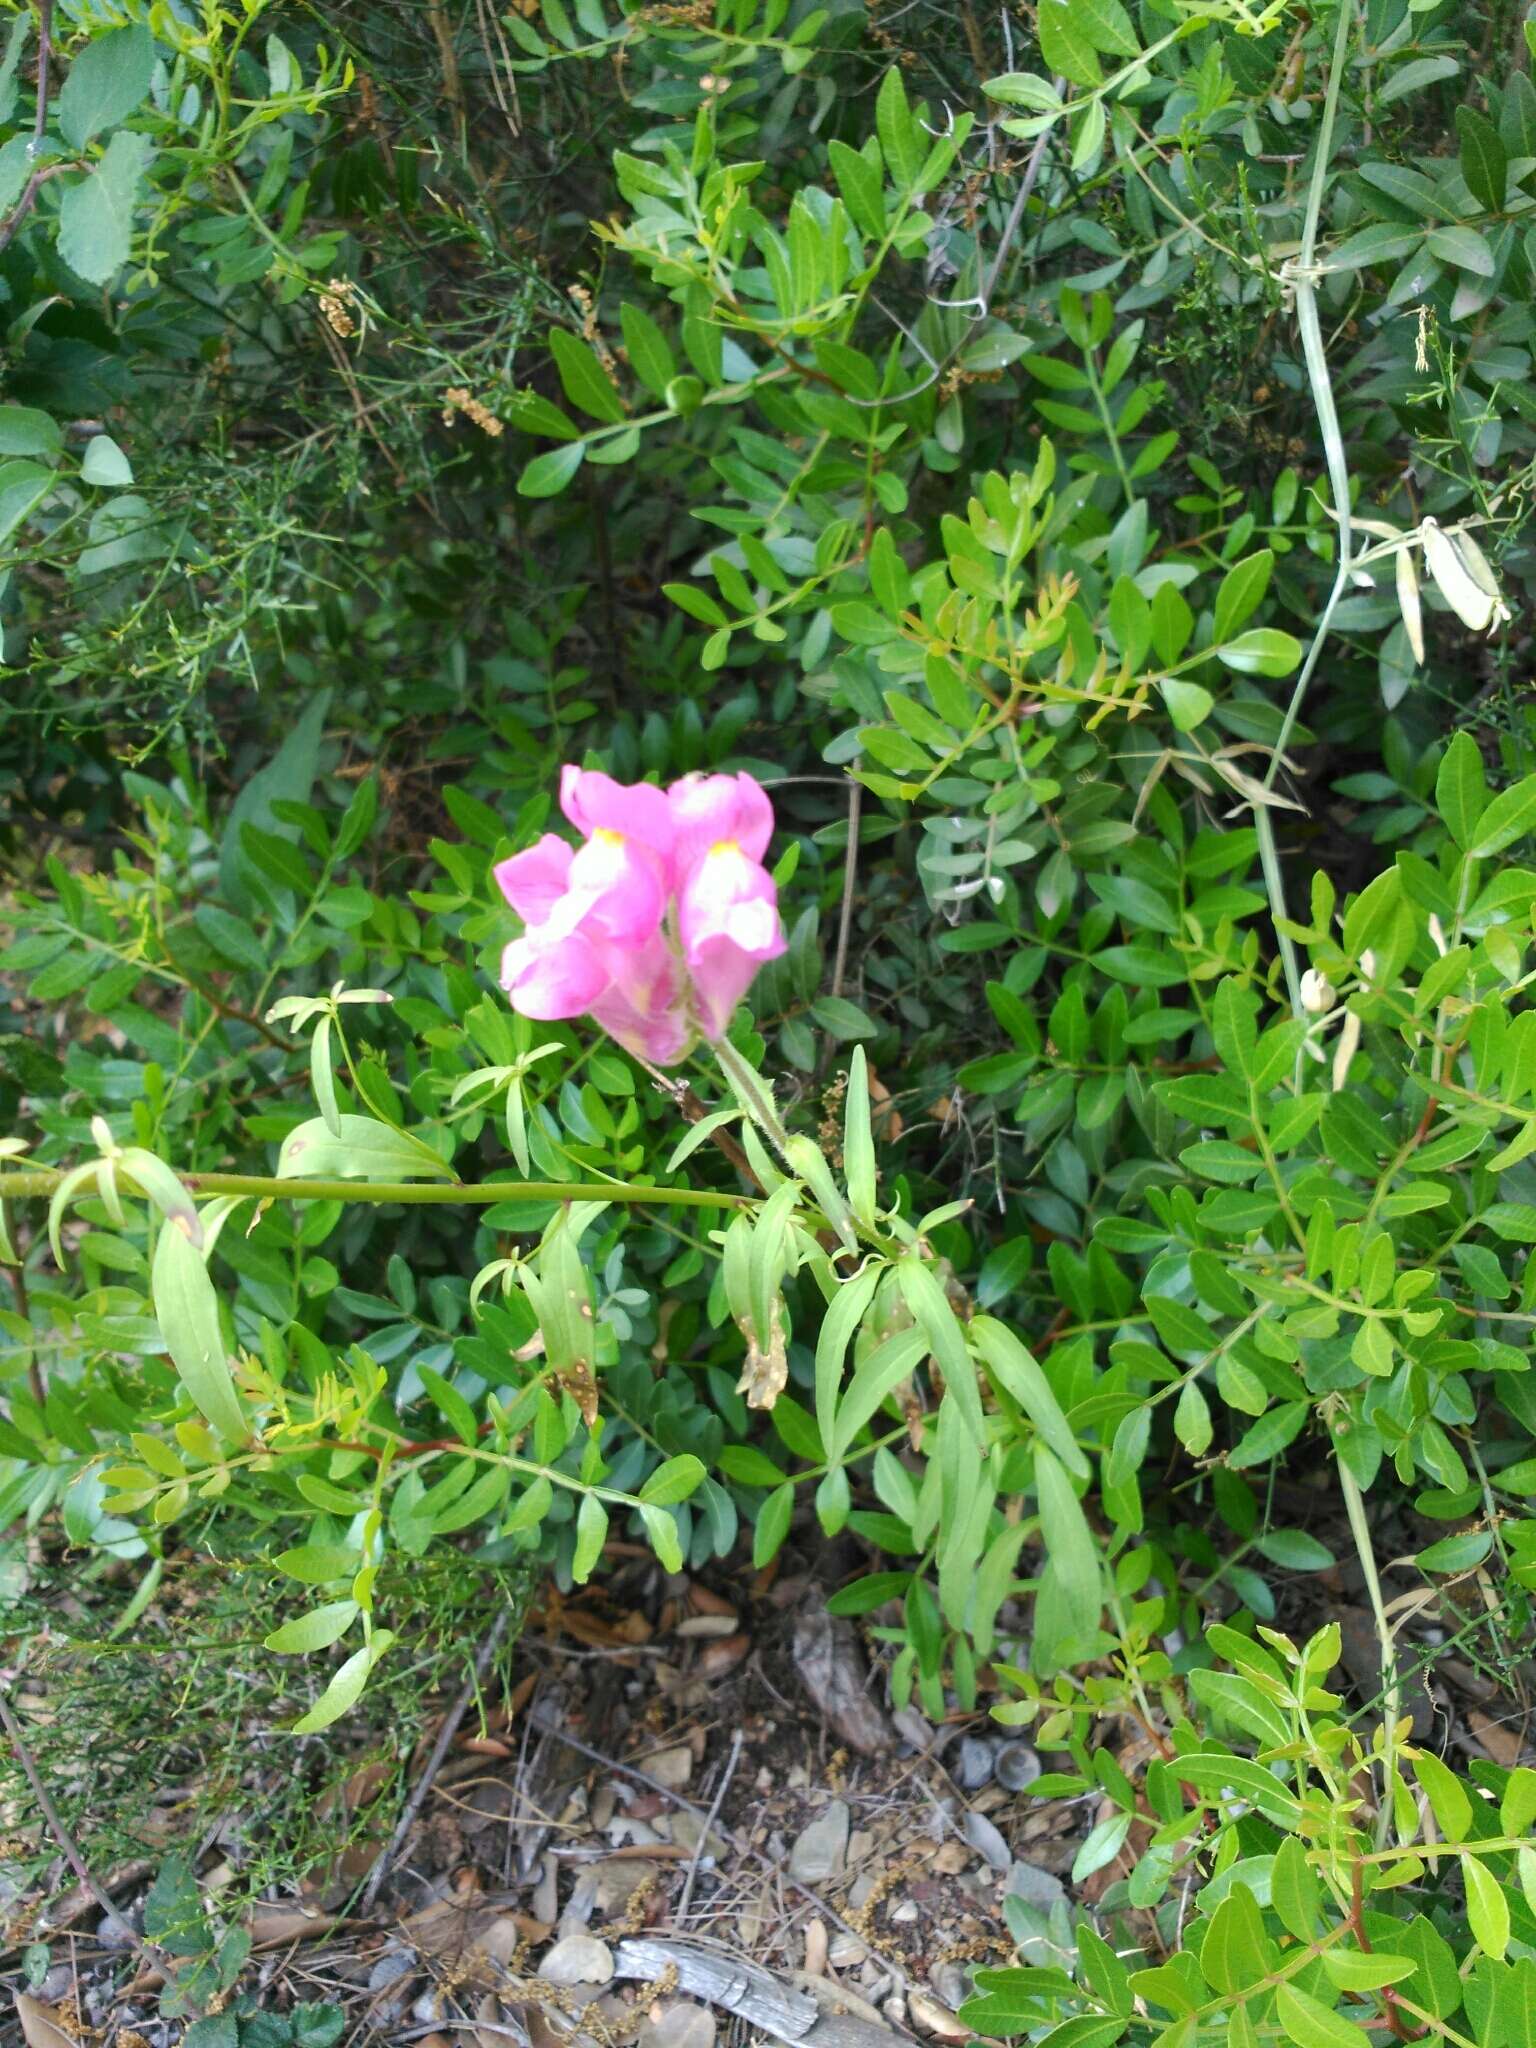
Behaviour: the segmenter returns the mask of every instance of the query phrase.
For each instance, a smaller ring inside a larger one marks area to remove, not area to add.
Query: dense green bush
[[[1536,1959],[1531,1773],[1451,1769],[1411,1743],[1373,1531],[1401,1516],[1442,1616],[1500,1665],[1518,1657],[1536,1584],[1536,1403],[1526,1390],[1536,1291],[1536,1062],[1527,1054],[1536,776],[1524,682],[1536,105],[1521,28],[1494,7],[1040,4],[1033,22],[721,0],[709,11],[548,1],[488,23],[348,6],[325,21],[276,4],[192,26],[160,6],[58,24],[36,156],[29,16],[8,44],[10,404],[0,408],[4,538],[14,1019],[0,1046],[13,1274],[0,1473],[6,1516],[155,1574],[166,1547],[230,1529],[312,1603],[270,1635],[274,1654],[315,1658],[310,1730],[345,1714],[394,1640],[380,1563],[436,1555],[587,1578],[617,1523],[675,1570],[746,1546],[764,1564],[812,1520],[868,1555],[833,1607],[871,1617],[897,1696],[1025,1724],[1063,1762],[1044,1787],[1104,1795],[1077,1876],[1123,1861],[1103,1906],[1114,1947],[1170,1951],[1132,1975],[1085,1919],[1016,1923],[1025,1968],[983,1978],[971,2023],[1070,2043],[1359,2040],[1362,2027],[1518,2043]],[[788,951],[760,975],[722,1057],[659,1079],[584,1024],[530,1025],[495,985],[512,924],[490,870],[547,829],[558,765],[583,759],[627,781],[745,767],[771,788]],[[1383,1686],[1360,1720],[1324,1685],[1338,1653],[1308,1591],[1337,1525],[1378,1621]],[[1123,1712],[1156,1752],[1133,1783],[1098,1738]],[[1296,1526],[1294,1483],[1324,1479],[1334,1521]],[[1458,1590],[1500,1581],[1493,1617]]]

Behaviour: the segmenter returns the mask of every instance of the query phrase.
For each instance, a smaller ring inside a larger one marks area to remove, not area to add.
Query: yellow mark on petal
[[[715,843],[710,850],[711,856],[728,856],[733,855],[740,856],[741,850],[738,840],[732,839],[725,839]]]
[[[610,828],[596,828],[592,835],[592,842],[613,846],[623,846],[625,842],[625,835]]]

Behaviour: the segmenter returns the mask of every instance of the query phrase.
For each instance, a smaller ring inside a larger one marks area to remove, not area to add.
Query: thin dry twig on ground
[[[61,1816],[42,1778],[5,1688],[0,1688],[0,1719],[34,1795],[49,1831],[79,1880],[109,1920],[122,1925],[126,1935],[137,1949],[144,1946],[143,1940],[120,1916],[108,1895],[91,1873],[74,1838]]]
[[[642,1784],[671,1803],[697,1816],[702,1821],[707,1819],[706,1810],[646,1772],[603,1753],[566,1730],[533,1716],[537,1728],[590,1760]],[[717,1819],[716,1831],[738,1854],[747,1857],[827,1915],[841,1929],[862,1943],[867,1935],[829,1903],[822,1895],[799,1879],[786,1876],[775,1858]],[[916,1982],[896,1959],[882,1956],[882,1963],[908,1992]]]
[[[359,1913],[370,1912],[382,1884],[422,1808],[468,1706],[482,1686],[509,1627],[513,1611],[509,1604],[503,1610],[483,1643],[464,1686],[444,1718],[421,1775],[390,1838],[370,1872],[359,1901]]]
[[[699,1835],[688,1869],[683,1891],[674,1917],[679,1929],[685,1925],[699,1866],[728,1788],[739,1760],[743,1739],[740,1729],[733,1733],[730,1753],[722,1770],[718,1786]]]

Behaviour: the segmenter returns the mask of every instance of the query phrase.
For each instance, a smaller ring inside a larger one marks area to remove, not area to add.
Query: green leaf
[[[1435,789],[1436,808],[1457,845],[1464,852],[1469,849],[1478,823],[1489,802],[1481,750],[1468,732],[1459,730],[1451,739],[1438,768]]]
[[[619,424],[627,417],[623,403],[603,369],[595,352],[585,343],[561,327],[550,332],[550,345],[562,386],[569,401],[580,410],[606,424]]]
[[[1079,1500],[1062,1464],[1043,1440],[1035,1445],[1034,1455],[1036,1488],[1039,1502],[1042,1538],[1048,1559],[1056,1571],[1077,1625],[1084,1630],[1096,1627],[1102,1609],[1103,1591],[1098,1546],[1091,1534]]]
[[[1288,633],[1272,628],[1255,628],[1239,636],[1236,640],[1216,647],[1217,657],[1227,666],[1241,673],[1277,677],[1289,675],[1299,663],[1302,651],[1299,641]]]
[[[1516,67],[1508,74],[1503,93],[1499,127],[1500,138],[1510,156],[1521,157],[1536,156],[1536,88],[1523,68]]]
[[[842,997],[829,995],[816,998],[810,1005],[811,1014],[820,1025],[834,1037],[844,1040],[868,1038],[876,1035],[877,1027],[861,1007]]]
[[[867,156],[840,140],[834,139],[828,145],[829,161],[849,215],[862,234],[876,241],[884,236],[886,226],[883,177],[878,164],[871,164]]]
[[[641,1504],[640,1515],[655,1554],[663,1569],[670,1573],[680,1572],[685,1565],[677,1521],[664,1507]]]
[[[131,485],[134,479],[131,466],[117,443],[109,434],[98,433],[88,442],[81,466],[81,479],[88,484],[117,488]]]
[[[32,27],[32,16],[29,9],[19,9],[13,21],[6,43],[4,56],[0,63],[0,125],[9,124],[14,114],[19,89],[17,75],[21,56]]]
[[[203,1258],[180,1226],[167,1222],[160,1230],[153,1263],[151,1285],[156,1317],[184,1389],[210,1425],[231,1444],[243,1444],[251,1433],[234,1389],[220,1325],[217,1297]]]
[[[1086,1480],[1092,1470],[1041,1367],[1010,1328],[990,1315],[976,1315],[968,1326],[970,1336],[994,1381],[1017,1402],[1046,1443],[1067,1470]]]
[[[1328,270],[1341,272],[1397,263],[1421,245],[1424,230],[1420,227],[1377,222],[1360,229],[1327,253],[1324,267]]]
[[[1194,1457],[1202,1457],[1212,1441],[1213,1427],[1208,1403],[1196,1380],[1192,1378],[1186,1381],[1175,1407],[1174,1420],[1175,1433],[1183,1447]]]
[[[1506,194],[1508,159],[1505,147],[1493,125],[1483,116],[1467,105],[1456,108],[1455,119],[1460,141],[1460,167],[1469,189],[1482,210],[1493,213],[1502,212]]]
[[[264,1639],[265,1647],[280,1654],[306,1654],[331,1647],[345,1634],[360,1610],[356,1600],[346,1599],[322,1605],[281,1626]]]
[[[59,208],[58,252],[65,264],[88,285],[106,286],[127,261],[130,253],[134,213],[142,180],[155,151],[147,136],[119,129],[94,171],[65,189]]]
[[[793,1484],[787,1481],[765,1497],[754,1525],[753,1554],[754,1568],[761,1569],[776,1556],[788,1534],[793,1513],[795,1492]]]
[[[588,1492],[583,1495],[576,1519],[576,1539],[571,1568],[573,1580],[580,1585],[586,1583],[598,1561],[608,1534],[609,1518],[605,1507],[596,1494]]]
[[[896,1270],[901,1291],[943,1375],[947,1397],[953,1399],[964,1421],[969,1438],[979,1454],[984,1445],[985,1429],[975,1362],[967,1345],[964,1330],[932,1266],[912,1256],[901,1259]]]
[[[1469,1795],[1457,1776],[1438,1756],[1426,1751],[1416,1753],[1413,1759],[1413,1770],[1427,1796],[1436,1821],[1446,1841],[1457,1844],[1467,1839],[1472,1823],[1472,1803]]]
[[[148,93],[154,62],[154,44],[148,28],[135,26],[118,29],[88,42],[72,63],[55,108],[60,133],[76,152],[100,132],[119,123],[136,109]]]
[[[1321,1895],[1317,1877],[1308,1862],[1305,1847],[1298,1837],[1290,1835],[1282,1841],[1276,1853],[1271,1873],[1271,1904],[1282,1925],[1299,1940],[1310,1943],[1314,1939]]]
[[[662,331],[650,314],[636,304],[625,300],[620,307],[621,325],[630,365],[639,379],[654,396],[664,401],[668,387],[677,373],[675,358]]]
[[[1466,1887],[1468,1914],[1472,1934],[1484,1952],[1499,1962],[1504,1959],[1511,1932],[1511,1919],[1509,1905],[1503,1889],[1479,1856],[1470,1855],[1462,1859],[1462,1869]]]
[[[532,459],[522,471],[516,487],[519,495],[532,498],[550,497],[559,494],[571,481],[580,467],[586,452],[585,440],[572,440],[545,451]]]
[[[51,469],[29,460],[14,460],[0,463],[0,544],[8,539],[10,535],[30,514],[55,483],[55,477]]]
[[[1202,686],[1182,679],[1169,677],[1162,679],[1159,686],[1174,727],[1181,732],[1192,732],[1211,714],[1215,701],[1211,693]]]
[[[426,1392],[439,1412],[466,1446],[473,1446],[478,1440],[479,1430],[472,1408],[462,1395],[431,1368],[418,1363],[417,1371]]]
[[[1273,1946],[1266,1935],[1261,1914],[1252,1890],[1237,1880],[1217,1906],[1208,1923],[1198,1953],[1199,1968],[1213,1989],[1229,1995],[1242,1993],[1263,1980],[1274,1964]]]
[[[843,1157],[845,1183],[851,1208],[855,1217],[868,1228],[873,1225],[876,1211],[877,1187],[866,1056],[862,1045],[856,1045],[850,1058],[846,1093]]]
[[[280,1150],[277,1172],[279,1178],[328,1178],[380,1182],[420,1179],[453,1180],[452,1169],[434,1157],[425,1145],[371,1118],[343,1113],[339,1118],[339,1133],[333,1134],[322,1117],[307,1121],[289,1133]]]
[[[1437,260],[1480,276],[1493,277],[1496,266],[1493,251],[1485,237],[1466,226],[1457,224],[1433,228],[1426,237],[1426,248]]]
[[[1100,83],[1103,75],[1092,40],[1081,21],[1077,0],[1041,0],[1035,18],[1042,62],[1047,69],[1080,86],[1093,87]]]
[[[267,964],[266,954],[255,932],[247,922],[214,904],[204,903],[194,911],[194,923],[203,937],[224,960],[238,967],[260,973],[265,971]]]
[[[377,1631],[371,1642],[356,1652],[338,1669],[317,1704],[293,1726],[293,1732],[301,1734],[317,1732],[333,1723],[349,1710],[361,1696],[372,1670],[394,1639],[392,1631]]]
[[[253,884],[252,864],[242,845],[243,828],[247,822],[270,830],[287,831],[274,816],[271,805],[277,801],[306,802],[317,774],[331,692],[324,688],[311,696],[272,759],[246,781],[228,812],[219,865],[219,878],[224,901],[248,917],[263,903]]]
[[[678,1503],[690,1497],[707,1476],[703,1463],[693,1454],[682,1454],[669,1459],[652,1473],[641,1488],[639,1498],[644,1503],[664,1507]]]
[[[18,405],[0,405],[0,457],[38,457],[51,462],[59,453],[63,444],[62,429],[50,413],[33,407]]]
[[[1213,635],[1218,644],[1227,643],[1258,607],[1267,591],[1274,563],[1273,552],[1265,548],[1233,565],[1224,577],[1215,601]]]
[[[927,155],[925,141],[909,108],[900,70],[893,64],[882,80],[876,103],[876,128],[884,160],[900,191],[910,191]]]
[[[1315,1998],[1287,1983],[1280,1983],[1276,1995],[1277,2015],[1284,2031],[1296,2048],[1365,2048],[1371,2037]]]
[[[1368,1991],[1401,1981],[1415,1973],[1417,1965],[1413,1959],[1405,1956],[1377,1953],[1367,1955],[1332,1948],[1324,1951],[1321,1958],[1325,1972],[1332,1983],[1344,1991]]]
[[[272,1561],[275,1568],[304,1584],[322,1585],[355,1576],[362,1563],[358,1550],[346,1546],[310,1543],[291,1548],[275,1556]]]
[[[1536,776],[1530,776],[1501,792],[1491,800],[1478,819],[1474,838],[1467,850],[1473,858],[1480,859],[1501,851],[1516,840],[1536,831]]]

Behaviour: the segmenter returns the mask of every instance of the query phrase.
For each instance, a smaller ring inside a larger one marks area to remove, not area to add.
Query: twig
[[[856,886],[863,785],[855,778],[850,778],[847,832],[840,916],[831,990],[833,996],[841,995],[849,947],[854,890]]]
[[[990,269],[982,289],[983,313],[990,312],[1005,261],[1040,173],[1051,132],[1047,127],[1038,136],[1027,162],[1020,187],[1008,216]],[[1066,82],[1059,76],[1052,80],[1054,90],[1059,94]]]
[[[738,1763],[743,1740],[742,1732],[738,1729],[733,1733],[731,1750],[692,1856],[675,1918],[679,1929],[685,1925],[695,1882],[709,1836],[718,1817],[723,1800]]]
[[[35,157],[46,132],[52,46],[53,0],[38,0],[38,48],[36,102],[30,155]],[[0,229],[0,252],[7,247],[31,210],[41,185],[65,165],[34,169],[11,214]]]
[[[538,1730],[594,1762],[646,1787],[672,1804],[707,1821],[706,1810],[640,1768],[615,1760],[556,1724],[536,1715],[530,1717]],[[836,1926],[863,1942],[865,1935],[813,1888],[786,1874],[780,1862],[723,1823],[717,1823],[718,1831],[736,1852],[749,1858],[826,1915]],[[908,1991],[918,1986],[900,1963],[882,1953],[881,1962]]]
[[[513,1610],[506,1604],[481,1647],[468,1678],[442,1722],[423,1771],[386,1846],[375,1861],[360,1898],[358,1911],[364,1915],[370,1911],[383,1881],[423,1805],[470,1702],[480,1690],[510,1624]]]
[[[32,1790],[49,1831],[82,1885],[109,1919],[121,1925],[134,1947],[143,1949],[144,1940],[126,1921],[91,1873],[74,1838],[62,1818],[40,1774],[20,1724],[11,1706],[7,1688],[0,1687],[0,1719]]]

